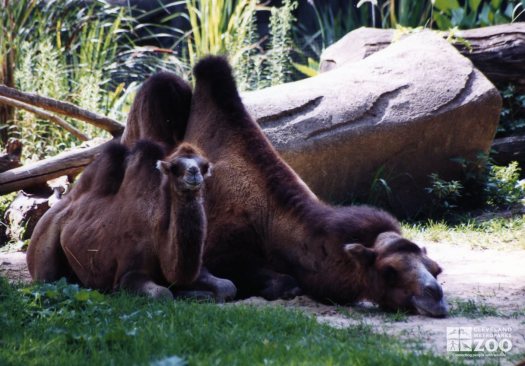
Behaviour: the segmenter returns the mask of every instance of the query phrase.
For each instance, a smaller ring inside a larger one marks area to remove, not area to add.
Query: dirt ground
[[[513,347],[508,354],[499,356],[486,350],[474,353],[478,358],[465,358],[468,362],[510,365],[516,363],[516,355],[525,355],[525,251],[473,250],[466,246],[441,243],[420,243],[427,247],[430,257],[436,260],[444,270],[439,278],[451,307],[451,315],[443,319],[433,319],[414,315],[386,314],[369,303],[362,303],[352,307],[339,307],[319,304],[304,296],[288,301],[279,301],[269,302],[259,298],[252,298],[238,302],[244,304],[280,306],[295,308],[314,314],[319,321],[335,327],[345,327],[356,324],[366,324],[379,332],[419,340],[414,344],[421,344],[437,353],[451,357],[460,357],[455,353],[447,352],[447,327],[472,327],[473,344],[484,347],[487,340],[494,337],[499,341],[504,338],[510,338]],[[16,282],[26,282],[30,280],[25,263],[25,255],[21,253],[0,253],[0,273]],[[456,337],[450,333],[449,343]],[[449,328],[449,332],[455,331]]]

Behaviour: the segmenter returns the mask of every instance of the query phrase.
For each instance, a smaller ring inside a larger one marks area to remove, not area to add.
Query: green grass
[[[10,285],[0,278],[0,365],[132,365],[152,364],[156,361],[168,359],[175,365],[178,357],[193,365],[447,365],[450,361],[422,351],[410,343],[402,342],[386,336],[373,333],[368,327],[358,326],[346,329],[337,329],[317,323],[315,319],[300,312],[271,307],[260,308],[245,306],[223,306],[206,303],[176,302],[156,302],[123,294],[109,296],[60,282],[52,285],[43,285],[23,288]]]
[[[405,312],[399,310],[395,312],[386,312],[378,307],[376,306],[371,307],[367,306],[358,306],[353,306],[349,311],[349,308],[341,306],[336,306],[337,312],[347,318],[358,321],[362,321],[368,318],[380,318],[384,323],[406,322],[408,319],[408,314]]]
[[[449,302],[451,306],[449,315],[452,317],[458,317],[477,318],[491,316],[499,316],[500,314],[495,307],[491,306],[479,301],[471,300],[454,299]]]
[[[466,244],[478,248],[502,249],[506,250],[511,249],[525,249],[525,215],[518,215],[509,218],[505,217],[495,217],[484,220],[476,219],[471,219],[455,224],[449,224],[443,221],[431,221],[421,224],[407,223],[403,224],[403,231],[409,239],[417,241],[429,241],[440,242],[442,241],[454,244]]]

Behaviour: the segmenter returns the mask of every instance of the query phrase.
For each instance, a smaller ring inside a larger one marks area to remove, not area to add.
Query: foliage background
[[[350,31],[362,26],[407,29],[421,27],[442,30],[479,27],[525,20],[525,0],[506,1],[501,0],[276,0],[263,2],[258,0],[189,0],[138,2],[142,7],[115,6],[119,1],[93,0],[0,0],[0,82],[23,90],[75,103],[82,107],[123,121],[136,91],[142,81],[155,71],[170,70],[191,81],[191,67],[201,56],[211,53],[227,55],[234,68],[240,90],[252,90],[316,75],[321,51]],[[41,159],[82,144],[79,140],[60,128],[27,112],[0,106],[0,144],[6,143],[8,137],[16,137],[24,143],[23,161],[27,162]],[[472,185],[468,182],[447,182],[433,175],[428,191],[438,212],[447,212],[458,208],[472,186],[478,186],[489,204],[509,205],[520,201],[519,185],[521,174],[519,166],[509,167],[509,174],[503,174],[485,157],[487,176],[474,178],[482,183]],[[507,136],[525,131],[525,96],[510,85],[502,90],[504,104],[498,136]],[[372,203],[381,205],[389,191],[387,179],[378,173],[377,181],[371,182],[370,194]],[[109,137],[95,128],[68,118],[70,123],[91,137]],[[496,176],[511,178],[512,182],[498,185]],[[494,197],[502,190],[505,197]]]

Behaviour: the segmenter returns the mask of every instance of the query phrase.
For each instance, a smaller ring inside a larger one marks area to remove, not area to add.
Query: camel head
[[[167,177],[175,191],[183,193],[186,192],[197,191],[201,189],[205,179],[211,176],[212,165],[197,148],[187,143],[183,143],[178,147],[176,151],[165,160],[159,160],[156,167]]]
[[[354,258],[358,260],[367,267],[371,278],[370,288],[373,289],[369,296],[371,300],[376,302],[384,309],[409,311],[432,317],[445,317],[448,312],[448,307],[441,287],[436,278],[442,271],[439,265],[427,256],[426,249],[422,249],[412,242],[402,237],[396,232],[384,232],[378,236],[373,247],[368,248],[360,244],[345,244],[345,251]]]

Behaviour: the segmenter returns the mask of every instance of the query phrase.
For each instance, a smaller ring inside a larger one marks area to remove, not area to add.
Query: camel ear
[[[208,163],[208,167],[207,171],[204,176],[204,178],[207,178],[212,176],[213,167],[214,167],[212,163]]]
[[[344,247],[345,252],[351,257],[355,259],[368,266],[373,265],[377,257],[377,253],[373,250],[362,245],[358,243],[353,243],[351,244],[346,244]]]
[[[156,164],[156,168],[162,173],[166,175],[168,175],[170,170],[169,162],[168,164],[167,162],[160,160],[158,160]]]

